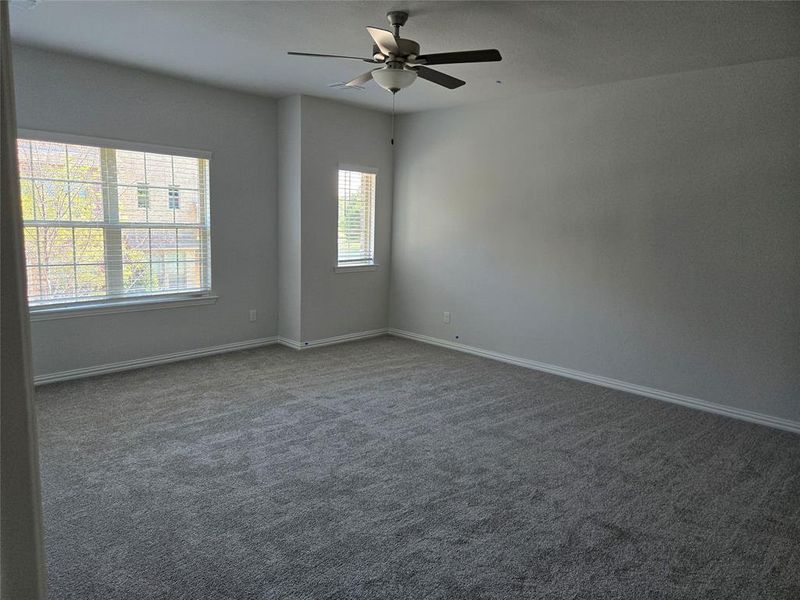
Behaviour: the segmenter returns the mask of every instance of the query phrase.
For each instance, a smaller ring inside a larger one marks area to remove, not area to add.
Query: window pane
[[[152,287],[150,284],[150,267],[149,263],[126,263],[123,267],[123,282],[124,294],[130,294],[140,292],[145,292],[152,291]]]
[[[148,211],[147,204],[140,206],[140,192],[139,187],[129,186],[118,186],[117,190],[118,200],[119,222],[146,222],[148,217]]]
[[[74,261],[73,231],[71,227],[38,227],[39,237],[39,264],[43,266],[61,266],[72,265]]]
[[[168,155],[146,153],[145,157],[146,161],[146,182],[152,186],[167,186],[173,184],[172,169],[172,158]]]
[[[374,230],[375,174],[356,171],[340,170],[338,186],[338,263],[343,264],[368,264],[373,262]]]
[[[141,182],[147,182],[145,171],[145,154],[141,152],[136,152],[121,150],[116,150],[116,156],[117,182],[121,184],[135,185]]]
[[[101,184],[87,183],[69,183],[69,189],[71,204],[71,220],[76,221],[102,221],[104,218],[103,197]]]
[[[201,289],[203,285],[202,274],[202,263],[198,261],[196,262],[184,262],[178,263],[181,270],[181,277],[187,289]]]
[[[180,189],[179,207],[175,211],[175,223],[196,223],[204,221],[204,216],[200,215],[201,207],[199,201],[199,191]]]
[[[81,298],[104,296],[106,295],[106,277],[104,264],[85,264],[76,266],[76,295]]]
[[[32,143],[31,155],[32,175],[38,178],[66,180],[67,176],[67,157],[66,146],[60,143],[36,141]]]
[[[127,294],[151,291],[150,278],[150,229],[126,229],[122,232],[122,271],[123,293]]]
[[[34,180],[33,185],[34,210],[36,220],[45,220],[66,221],[70,219],[70,197],[68,185],[66,181],[46,180]]]
[[[134,263],[149,262],[150,258],[149,246],[150,244],[150,229],[126,229],[122,231],[122,263]]]
[[[76,145],[67,145],[66,149],[68,161],[69,176],[69,180],[99,182],[102,180],[101,175],[101,157],[100,148],[88,146]]]
[[[104,230],[97,228],[78,228],[74,228],[75,260],[77,264],[103,264],[104,260]]]
[[[168,192],[166,188],[150,188],[150,203],[148,217],[147,221],[151,223],[174,223],[174,212],[168,207]]]
[[[198,230],[193,230],[181,229],[177,233],[178,260],[187,261],[197,261],[201,259],[203,251],[201,235]]]
[[[75,295],[75,280],[73,266],[55,266],[41,269],[41,275],[43,287],[48,300],[57,301],[62,301],[74,299]]]
[[[162,262],[155,262],[152,264],[153,272],[153,286],[154,290],[165,292],[180,289],[178,283],[177,262],[164,261]]]
[[[154,259],[161,259],[165,257],[169,260],[176,260],[177,242],[177,233],[175,229],[153,229],[151,232],[151,249]]]
[[[174,184],[178,185],[182,188],[199,189],[199,160],[187,157],[173,157],[173,164],[174,176],[173,180]]]

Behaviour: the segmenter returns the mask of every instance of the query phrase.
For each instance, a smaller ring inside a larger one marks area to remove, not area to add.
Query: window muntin
[[[30,139],[18,139],[18,149],[29,302],[32,307],[115,300],[167,294],[208,292],[211,282],[209,241],[209,160],[202,158]]]
[[[338,267],[370,265],[374,264],[374,225],[376,174],[372,172],[346,169],[340,169],[338,174]]]

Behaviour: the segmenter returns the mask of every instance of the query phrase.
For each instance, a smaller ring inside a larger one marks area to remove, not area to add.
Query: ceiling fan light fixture
[[[417,72],[413,70],[400,68],[384,68],[373,71],[372,76],[376,83],[384,89],[393,93],[405,88],[413,84],[417,77]]]

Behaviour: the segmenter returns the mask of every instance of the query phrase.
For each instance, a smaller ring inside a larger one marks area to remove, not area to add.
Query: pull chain
[[[395,100],[396,92],[392,92],[392,111],[391,134],[391,145],[394,145],[394,137],[395,115]]]

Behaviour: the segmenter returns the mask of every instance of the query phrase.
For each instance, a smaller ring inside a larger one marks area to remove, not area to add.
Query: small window
[[[338,176],[338,267],[374,265],[374,223],[376,176],[374,172],[339,169]]]
[[[180,209],[180,197],[179,188],[176,186],[170,186],[168,192],[168,208],[172,210],[176,210]]]
[[[149,208],[149,189],[147,184],[138,183],[137,186],[137,202],[138,208]]]

